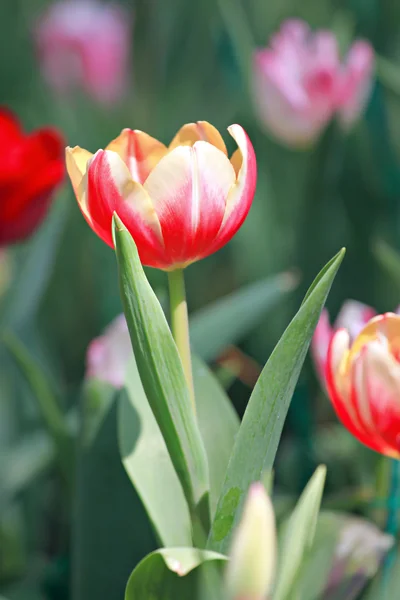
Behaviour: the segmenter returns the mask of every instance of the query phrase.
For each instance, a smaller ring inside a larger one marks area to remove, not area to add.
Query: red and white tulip
[[[142,131],[126,129],[104,149],[93,154],[79,147],[66,149],[67,168],[81,211],[91,227],[100,238],[112,247],[112,216],[115,211],[133,237],[143,264],[166,270],[184,267],[217,251],[228,242],[241,226],[249,211],[256,189],[256,161],[253,147],[244,129],[238,125],[231,125],[228,130],[239,146],[229,160],[225,144],[219,132],[206,121],[184,125],[168,147]]]
[[[400,316],[390,313],[373,317],[351,343],[350,333],[345,329],[337,330],[330,341],[326,368],[326,379],[329,396],[339,418],[347,429],[361,442],[373,450],[393,458],[400,459]]]

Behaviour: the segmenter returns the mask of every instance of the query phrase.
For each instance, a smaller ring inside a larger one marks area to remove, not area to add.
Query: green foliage
[[[344,255],[343,249],[319,274],[299,311],[286,330],[266,365],[252,394],[237,437],[220,497],[209,540],[210,549],[226,552],[233,527],[237,524],[240,512],[247,490],[252,481],[260,480],[264,471],[271,471],[283,426],[284,420],[314,329],[332,283]]]

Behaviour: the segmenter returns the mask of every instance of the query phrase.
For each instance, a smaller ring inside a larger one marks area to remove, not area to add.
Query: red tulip
[[[1,143],[0,162],[0,247],[25,239],[36,229],[45,216],[55,189],[62,181],[64,174],[64,168],[62,155],[64,142],[61,136],[57,131],[50,128],[42,128],[30,134],[24,134],[17,120],[9,111],[2,109],[0,113],[0,139]]]
[[[350,333],[345,329],[338,329],[333,336],[329,346],[326,370],[328,393],[339,418],[348,430],[361,442],[370,448],[382,454],[400,459],[400,316],[387,312],[370,320],[350,345]]]
[[[251,206],[256,187],[256,162],[253,147],[243,128],[233,124],[228,130],[239,146],[229,161],[224,141],[218,131],[206,121],[183,126],[168,147],[141,131],[126,129],[104,150],[100,150],[94,155],[79,147],[67,148],[67,169],[83,215],[91,227],[103,241],[113,247],[111,227],[113,212],[117,213],[133,237],[143,264],[167,270],[184,267],[215,252],[230,240],[242,224]]]

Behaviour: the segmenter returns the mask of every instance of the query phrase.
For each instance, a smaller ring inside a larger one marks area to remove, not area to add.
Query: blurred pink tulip
[[[86,359],[86,378],[94,378],[106,382],[117,388],[121,388],[124,384],[127,367],[129,359],[132,355],[131,343],[125,317],[121,314],[106,328],[101,336],[92,340],[88,348]]]
[[[50,86],[58,93],[64,93],[74,87],[81,87],[99,103],[109,104],[118,101],[125,91],[128,75],[128,59],[130,48],[130,19],[121,6],[114,4],[106,4],[97,0],[62,0],[51,5],[40,21],[35,31],[35,39],[43,73]]]
[[[350,339],[354,340],[366,324],[376,315],[376,311],[372,308],[360,302],[353,300],[347,300],[344,303],[333,326],[330,323],[328,311],[324,308],[314,333],[311,344],[311,353],[319,377],[325,385],[325,376],[328,350],[331,339],[336,331],[343,328],[349,332]]]
[[[274,136],[281,141],[292,146],[308,145],[314,141],[333,117],[337,115],[343,126],[347,128],[356,120],[366,104],[370,92],[374,60],[374,53],[370,43],[363,41],[355,41],[344,61],[340,60],[337,41],[333,32],[321,30],[313,34],[305,22],[298,20],[289,20],[284,23],[278,33],[273,36],[269,47],[256,51],[254,58],[254,70],[255,100],[260,119]]]

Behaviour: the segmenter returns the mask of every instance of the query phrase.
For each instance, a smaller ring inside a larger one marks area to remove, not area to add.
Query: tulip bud
[[[272,504],[262,484],[254,483],[250,488],[244,507],[241,520],[234,534],[230,554],[230,560],[226,573],[226,587],[228,600],[264,600],[272,586],[275,571],[276,557],[276,534],[275,519]]]

